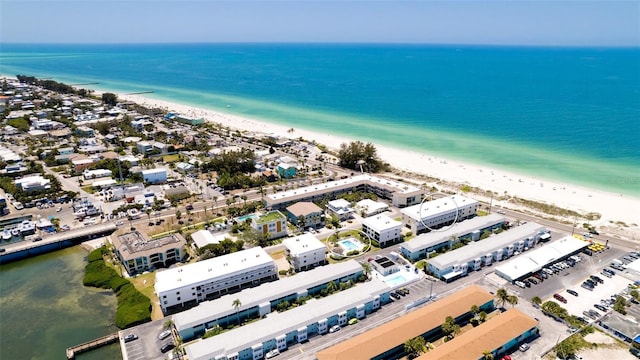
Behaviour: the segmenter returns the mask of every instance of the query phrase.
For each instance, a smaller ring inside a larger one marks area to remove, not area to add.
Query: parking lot
[[[137,326],[132,329],[122,330],[120,333],[120,343],[124,360],[160,359],[168,359],[172,352],[170,351],[163,353],[160,350],[163,344],[175,342],[173,335],[161,340],[157,337],[164,331],[164,322],[168,319],[161,319]],[[126,343],[122,340],[128,334],[134,334],[138,336],[138,339]]]

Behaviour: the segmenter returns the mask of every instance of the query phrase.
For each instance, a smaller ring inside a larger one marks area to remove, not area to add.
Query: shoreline
[[[524,175],[462,161],[448,159],[443,157],[374,143],[380,159],[390,164],[393,169],[434,178],[440,181],[424,184],[440,188],[443,182],[469,186],[492,191],[496,194],[494,205],[510,208],[509,202],[497,198],[507,196],[542,202],[582,213],[597,213],[602,215],[600,220],[590,222],[591,225],[608,225],[614,222],[622,222],[631,227],[638,227],[638,219],[633,210],[640,208],[640,198],[572,184]],[[119,99],[135,102],[146,107],[157,107],[195,117],[202,117],[208,122],[216,123],[229,128],[253,132],[272,134],[291,139],[302,138],[327,146],[331,150],[338,150],[341,143],[347,143],[358,139],[326,133],[320,133],[297,127],[290,133],[291,127],[214,110],[136,95],[117,94]]]

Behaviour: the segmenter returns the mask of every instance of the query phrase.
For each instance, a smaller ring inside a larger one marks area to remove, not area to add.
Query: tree
[[[371,273],[371,264],[369,262],[365,262],[361,264],[363,268],[363,272],[366,277],[368,278],[370,273]]]
[[[410,358],[416,357],[423,353],[427,350],[425,339],[421,335],[416,337],[405,341],[404,345],[404,349],[408,354]]]
[[[470,311],[475,317],[480,311],[480,310],[478,306],[476,305],[472,305],[470,309]]]
[[[115,94],[106,92],[108,93],[102,93],[102,100],[105,104],[115,106],[118,102],[117,96]]]
[[[613,308],[616,311],[623,315],[626,315],[626,300],[621,296],[617,296],[614,303]]]
[[[534,296],[531,300],[531,301],[534,305],[539,306],[542,304],[542,301],[540,297],[536,296]]]
[[[246,201],[248,198],[246,195],[242,195],[241,198],[243,200],[244,204],[245,207],[246,205]]]
[[[500,308],[504,310],[504,306],[508,301],[509,295],[506,289],[505,288],[501,288],[497,290],[496,295],[496,301]]]
[[[512,304],[512,308],[516,305],[518,304],[518,297],[514,295],[509,295],[506,300],[511,306]]]
[[[578,338],[580,334],[576,334],[569,337],[555,346],[554,350],[557,356],[561,359],[565,359],[573,357],[580,348],[582,340],[582,338]]]
[[[449,338],[453,338],[453,336],[460,333],[461,329],[459,325],[455,323],[455,320],[450,316],[448,316],[445,320],[445,322],[441,325],[441,329],[444,334]]]
[[[494,357],[493,353],[489,350],[485,350],[484,352],[483,350],[483,359],[486,360],[493,360],[494,358]]]
[[[330,281],[327,285],[326,290],[327,288],[327,292],[331,294],[332,293],[336,291],[337,291],[338,287],[335,281]]]
[[[150,223],[151,219],[150,221],[150,216],[152,212],[152,209],[151,208],[147,208],[145,211],[145,213],[146,213],[148,217],[148,220]]]
[[[299,215],[296,219],[296,224],[300,230],[301,231],[304,229],[305,225],[305,218],[303,215]]]
[[[387,165],[378,159],[376,147],[371,143],[364,144],[360,141],[356,141],[349,144],[343,143],[341,145],[338,154],[339,164],[340,166],[355,170],[362,171],[378,172],[386,169]]]
[[[237,299],[233,300],[232,305],[236,313],[237,321],[238,321],[238,325],[240,325],[239,310],[240,306],[242,305],[240,300],[238,299],[240,298],[235,298]]]

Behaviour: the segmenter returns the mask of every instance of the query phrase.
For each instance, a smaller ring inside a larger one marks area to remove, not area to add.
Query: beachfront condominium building
[[[328,333],[333,325],[346,326],[351,318],[361,319],[378,310],[381,306],[390,302],[390,289],[385,283],[376,279],[369,281],[320,299],[310,299],[305,304],[286,311],[273,313],[265,318],[261,319],[212,337],[191,343],[185,347],[187,355],[190,360],[256,360],[263,359],[268,352],[275,349],[283,351],[295,344],[304,342],[311,338]],[[343,359],[363,359],[357,356]]]
[[[252,225],[258,232],[260,234],[267,237],[268,240],[280,238],[287,235],[286,217],[279,211],[275,210],[259,216],[252,218]]]
[[[479,216],[457,223],[449,228],[439,231],[424,233],[417,236],[401,245],[400,250],[404,257],[412,261],[417,261],[428,257],[432,254],[444,249],[448,249],[456,243],[463,240],[474,241],[478,241],[482,233],[486,231],[492,232],[497,229],[503,227],[507,221],[503,216],[496,214],[492,214],[485,216]]]
[[[137,232],[132,232],[117,236],[114,236],[111,240],[115,248],[116,255],[125,267],[129,275],[133,275],[152,270],[169,266],[184,259],[186,255],[184,249],[186,242],[183,236],[177,233],[153,239],[143,233]]]
[[[249,287],[257,286],[262,283],[277,280],[277,267],[273,259],[260,247],[256,247],[245,250],[179,267],[170,269],[156,273],[155,288],[162,309],[165,313],[193,306],[202,301],[214,299],[228,293],[236,292]]]
[[[353,283],[363,277],[363,267],[356,260],[349,260],[344,262],[329,265],[303,272],[252,288],[245,289],[238,293],[225,295],[217,299],[203,302],[191,309],[180,312],[172,316],[175,328],[179,335],[185,342],[204,334],[206,330],[217,326],[226,327],[237,324],[238,319],[257,319],[276,311],[283,302],[294,303],[300,298],[320,296],[328,287],[331,282],[339,288],[344,283]],[[237,309],[229,306],[236,299],[240,301],[240,305]]]
[[[530,222],[489,237],[435,257],[428,261],[428,270],[435,276],[445,281],[449,282],[466,275],[470,271],[475,271],[479,270],[484,266],[488,266],[495,262],[505,259],[523,252],[536,245],[545,232],[545,228],[537,223]]]
[[[276,209],[282,209],[293,203],[300,201],[309,201],[318,202],[327,199],[335,199],[341,194],[356,191],[362,191],[375,194],[381,198],[391,200],[393,206],[402,208],[420,203],[424,191],[419,187],[366,174],[362,174],[347,178],[276,193],[267,195],[264,200],[266,206]]]
[[[429,304],[416,309],[400,317],[387,322],[321,351],[316,354],[317,360],[370,359],[399,359],[407,355],[403,344],[408,340],[420,336],[429,342],[433,342],[442,337],[441,326],[447,317],[451,316],[457,324],[466,324],[474,315],[469,311],[473,305],[478,306],[480,311],[491,312],[494,308],[494,297],[487,291],[476,285],[472,285]]]
[[[418,234],[442,227],[474,217],[476,214],[479,203],[476,200],[459,195],[453,195],[437,199],[408,207],[402,210],[402,225],[412,230],[412,234]]]
[[[312,269],[317,266],[324,265],[327,263],[325,254],[327,250],[326,246],[312,234],[306,233],[295,237],[286,239],[283,242],[287,258],[294,270],[298,272]]]
[[[385,247],[401,240],[401,235],[402,223],[383,214],[372,216],[362,220],[362,231],[371,238],[375,245],[379,247]]]
[[[299,202],[287,207],[286,210],[289,221],[300,228],[309,228],[317,229],[325,226],[325,215],[323,209],[311,202]],[[300,220],[302,220],[302,224],[299,224]]]

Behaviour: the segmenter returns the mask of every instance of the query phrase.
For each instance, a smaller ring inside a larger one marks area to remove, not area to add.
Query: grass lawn
[[[163,318],[162,312],[159,306],[159,302],[157,296],[154,291],[155,273],[147,273],[142,275],[138,275],[137,277],[128,279],[139,291],[150,299],[152,304],[152,312],[151,316],[152,320],[155,320]]]
[[[167,163],[174,162],[175,162],[179,160],[179,156],[178,154],[175,154],[171,155],[167,155],[163,156],[163,162]]]

